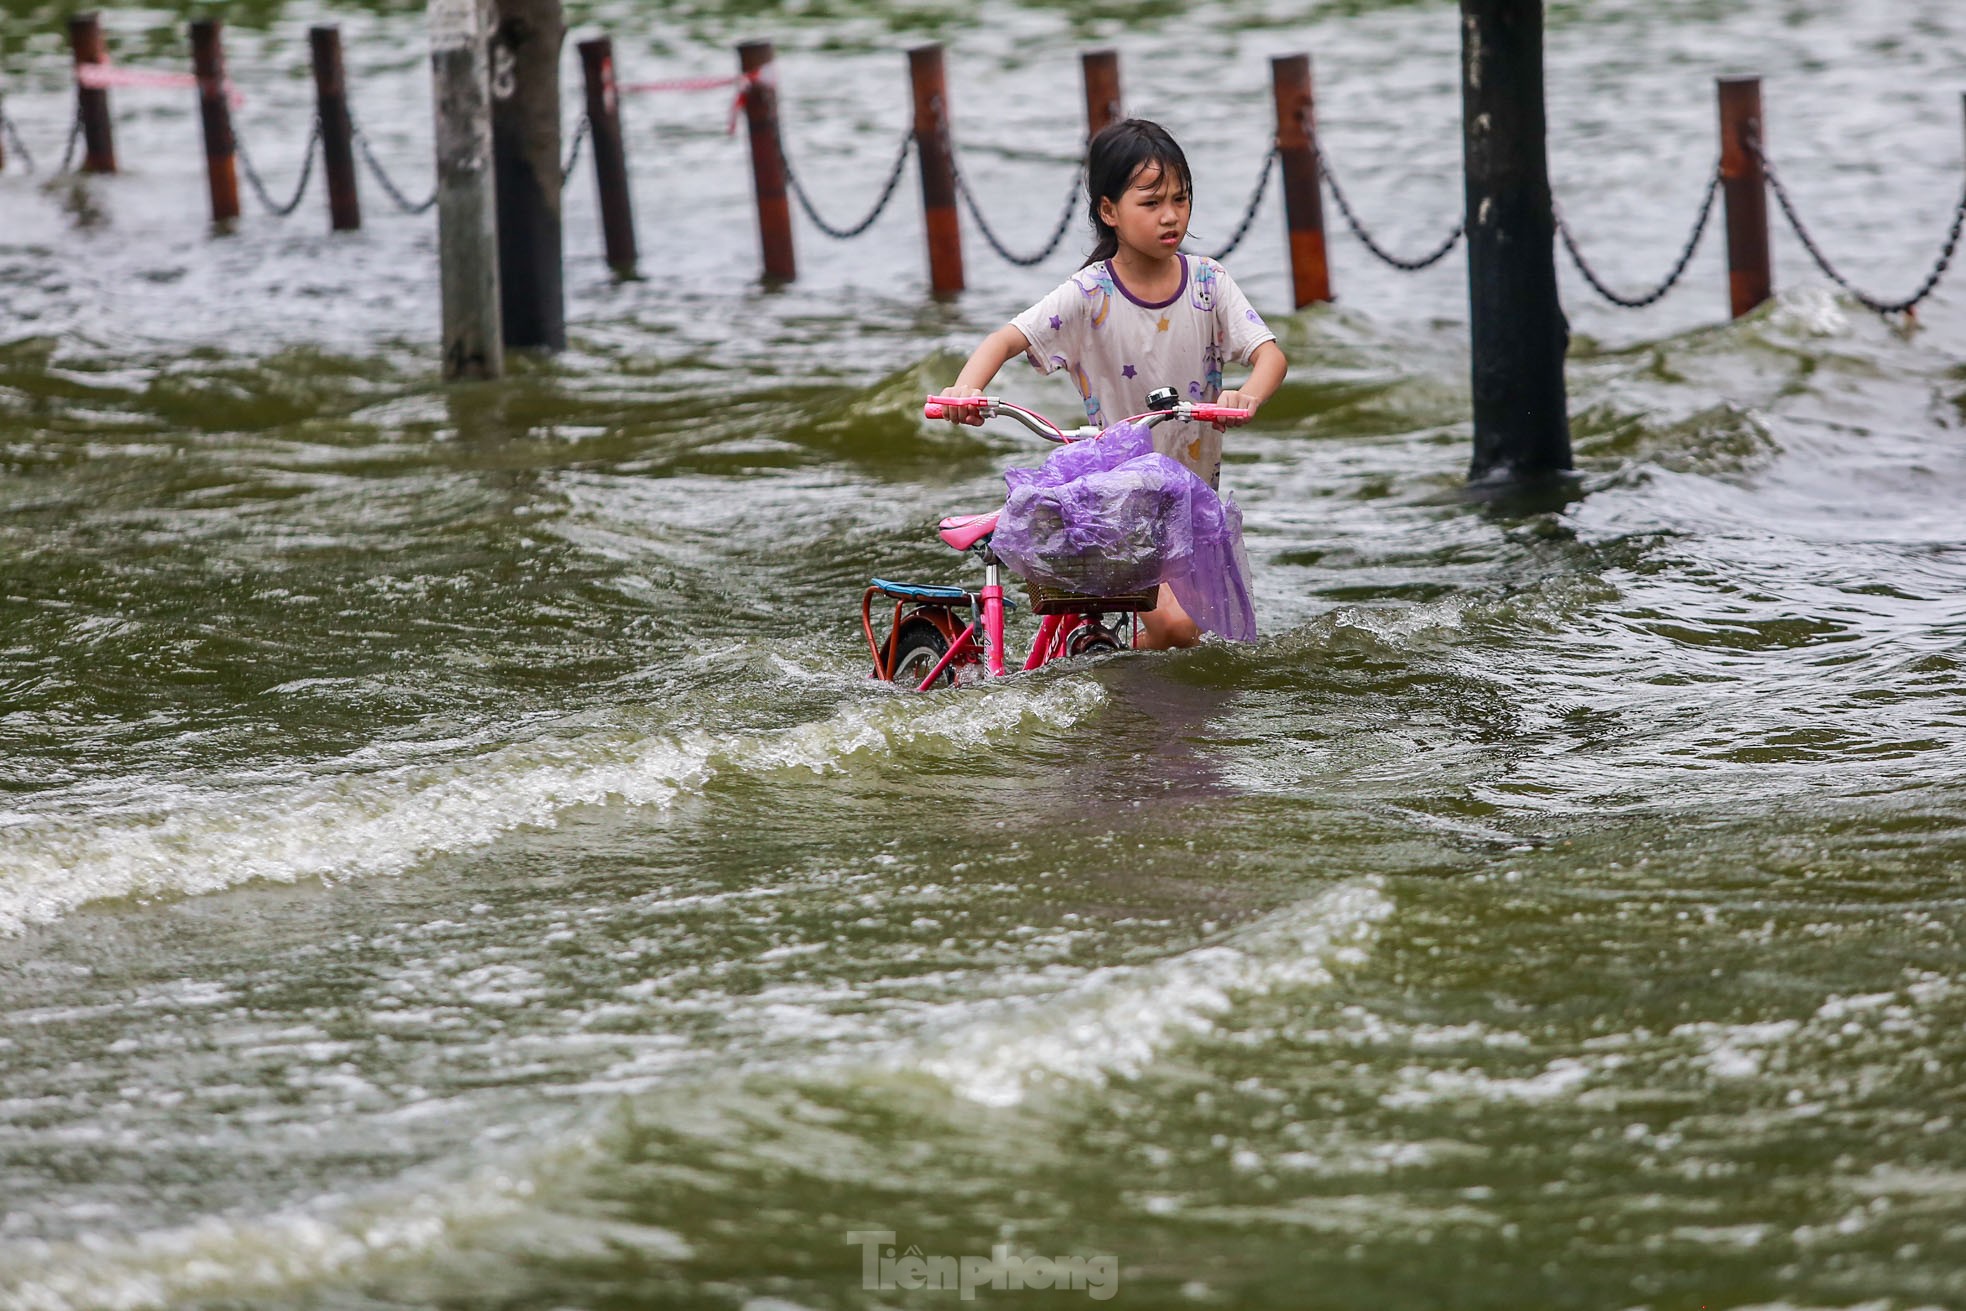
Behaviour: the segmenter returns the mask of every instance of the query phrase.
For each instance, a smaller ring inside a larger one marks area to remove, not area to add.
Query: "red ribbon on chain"
[[[175,89],[199,89],[200,83],[195,74],[176,73],[120,67],[104,63],[85,63],[74,66],[77,84],[88,90],[107,90],[117,88]],[[235,108],[244,104],[244,98],[228,80],[225,85],[225,95]]]
[[[749,91],[753,85],[775,86],[775,75],[771,67],[752,72],[720,77],[703,77],[622,84],[617,89],[622,93],[658,93],[708,91],[733,86],[738,88],[729,111],[727,133],[735,134],[738,117],[746,105]]]

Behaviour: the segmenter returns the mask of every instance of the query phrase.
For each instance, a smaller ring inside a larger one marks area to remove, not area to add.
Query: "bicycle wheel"
[[[1065,653],[1070,656],[1082,656],[1118,652],[1122,647],[1117,635],[1097,621],[1082,625],[1068,636]]]
[[[891,680],[899,686],[918,687],[948,651],[948,641],[928,619],[914,617],[904,622],[896,638]],[[954,662],[938,679],[938,685],[953,686],[955,682]]]

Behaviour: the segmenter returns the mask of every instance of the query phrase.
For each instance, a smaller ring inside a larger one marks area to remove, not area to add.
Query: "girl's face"
[[[1135,172],[1117,201],[1103,196],[1100,201],[1100,217],[1115,230],[1121,250],[1144,260],[1172,260],[1186,234],[1190,215],[1190,197],[1179,176],[1156,163],[1147,163]]]

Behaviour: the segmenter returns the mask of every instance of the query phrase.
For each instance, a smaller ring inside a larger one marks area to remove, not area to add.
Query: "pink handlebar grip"
[[[1207,404],[1197,404],[1192,407],[1192,415],[1196,420],[1207,421],[1226,419],[1247,419],[1250,415],[1250,410]]]
[[[983,396],[965,397],[955,397],[931,394],[927,397],[923,415],[929,419],[955,419],[950,410],[972,410],[983,409],[991,404],[991,399]]]

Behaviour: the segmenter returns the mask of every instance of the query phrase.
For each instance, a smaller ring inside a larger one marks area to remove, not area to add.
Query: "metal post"
[[[1734,319],[1747,314],[1772,296],[1772,272],[1765,173],[1762,155],[1764,135],[1759,77],[1737,77],[1718,79],[1721,150],[1720,170],[1727,231],[1730,307]]]
[[[353,145],[353,127],[348,105],[345,74],[338,26],[314,26],[309,34],[332,231],[353,231],[361,228],[361,211]]]
[[[241,216],[236,165],[236,145],[231,125],[222,44],[222,28],[218,19],[201,19],[190,22],[190,35],[206,155],[212,219],[216,225],[228,225]]]
[[[559,64],[565,33],[560,0],[496,0],[497,20],[491,42],[492,127],[503,333],[506,347],[560,350],[566,346],[563,272],[562,193]]]
[[[1470,479],[1534,478],[1572,467],[1563,367],[1569,330],[1558,297],[1554,259],[1555,227],[1547,169],[1542,0],[1461,0],[1462,29],[1466,229],[1469,267],[1474,435]]]
[[[1122,102],[1119,57],[1114,49],[1100,49],[1082,53],[1082,65],[1087,111],[1087,131],[1088,139],[1124,117]]]
[[[908,51],[915,113],[914,128],[922,186],[932,289],[939,296],[963,291],[965,283],[943,49],[939,44],[927,44]]]
[[[761,40],[746,42],[737,47],[744,82],[741,88],[751,152],[764,277],[767,281],[786,282],[796,279],[796,264],[774,82],[775,52],[771,42]]]
[[[85,153],[81,168],[86,173],[115,174],[117,167],[107,90],[83,87],[78,73],[82,66],[107,64],[108,58],[97,12],[74,15],[69,22],[69,38],[78,75],[77,89],[78,116],[82,126]]]
[[[1323,218],[1320,169],[1315,127],[1312,75],[1308,54],[1273,57],[1272,63],[1277,122],[1276,143],[1279,151],[1294,293],[1295,307],[1332,300]]]
[[[588,127],[607,261],[619,277],[633,278],[638,256],[612,52],[611,38],[599,37],[578,44],[583,69]]]
[[[487,42],[488,0],[431,0],[429,11],[432,48],[444,373],[447,380],[500,377],[503,371]]]

